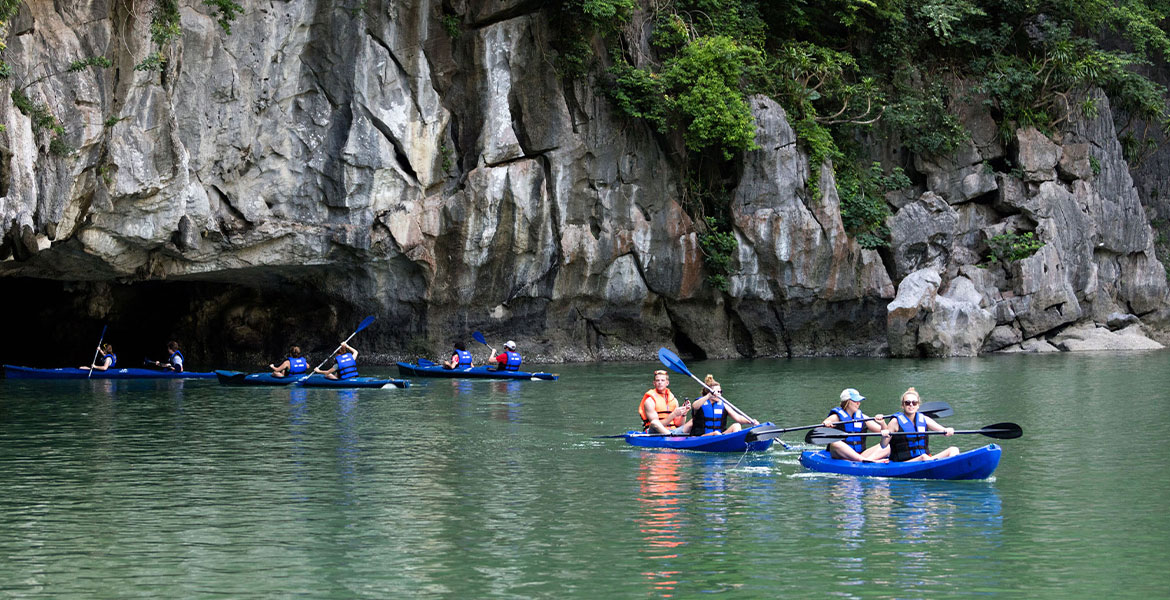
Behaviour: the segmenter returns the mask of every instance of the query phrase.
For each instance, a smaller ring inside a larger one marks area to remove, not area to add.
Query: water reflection
[[[514,380],[496,381],[491,383],[493,399],[497,397],[503,397],[503,402],[496,401],[493,405],[490,415],[493,419],[510,423],[516,423],[520,422],[522,402],[520,402],[521,382]]]
[[[681,453],[669,452],[641,452],[637,478],[638,485],[639,519],[638,529],[644,541],[639,551],[647,565],[641,573],[649,584],[651,592],[662,597],[672,597],[680,575],[683,563],[677,549],[685,543],[683,536],[683,462],[686,458]]]

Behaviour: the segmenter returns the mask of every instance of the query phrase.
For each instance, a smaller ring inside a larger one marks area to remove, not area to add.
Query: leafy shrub
[[[707,279],[708,283],[720,291],[728,291],[728,275],[732,274],[732,267],[738,245],[734,234],[729,231],[720,231],[715,217],[706,217],[707,232],[699,236],[699,242],[704,255],[704,262],[711,273]]]
[[[1045,245],[1041,240],[1036,239],[1033,232],[1026,232],[1022,234],[1010,232],[991,237],[988,242],[990,252],[986,262],[993,264],[1005,264],[1029,257]]]
[[[874,162],[866,173],[851,169],[842,171],[838,176],[837,188],[840,201],[842,222],[846,230],[863,248],[874,249],[888,246],[889,231],[886,221],[891,213],[884,196],[886,192],[908,187],[912,184],[901,168],[895,168],[890,175],[884,175],[880,163]]]

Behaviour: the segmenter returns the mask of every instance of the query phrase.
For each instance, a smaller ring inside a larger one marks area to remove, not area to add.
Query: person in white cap
[[[496,370],[517,371],[522,361],[522,357],[516,350],[516,342],[509,340],[504,343],[504,352],[495,356],[494,360],[496,363]]]
[[[821,424],[826,427],[832,427],[850,433],[860,433],[867,430],[876,433],[881,433],[883,415],[879,414],[871,419],[862,412],[860,407],[865,398],[856,389],[848,388],[840,393],[840,407],[834,407]],[[829,445],[831,457],[845,460],[875,462],[888,458],[890,449],[879,444],[866,449],[865,436],[849,436],[845,440],[835,442]]]

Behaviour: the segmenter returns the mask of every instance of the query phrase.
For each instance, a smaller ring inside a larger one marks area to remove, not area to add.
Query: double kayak
[[[313,388],[338,388],[342,389],[365,388],[404,388],[409,387],[409,381],[398,379],[390,379],[358,376],[340,380],[328,378],[320,374],[277,377],[268,372],[250,374],[236,371],[217,370],[214,374],[222,385],[237,386],[265,386],[274,387],[287,386]]]
[[[713,452],[767,451],[773,443],[772,439],[747,441],[748,434],[757,427],[773,426],[773,423],[762,423],[755,426],[732,433],[703,436],[674,436],[646,433],[639,431],[629,431],[622,435],[628,444],[639,447],[652,448],[661,448]]]
[[[503,379],[524,380],[556,380],[559,375],[543,372],[533,372],[498,370],[487,366],[469,367],[454,369],[448,369],[440,365],[432,363],[413,363],[397,362],[400,376],[409,377],[454,378]]]
[[[1001,448],[995,443],[965,452],[951,458],[909,462],[869,463],[830,458],[828,451],[804,451],[800,457],[800,463],[806,468],[816,472],[875,477],[904,478],[945,480],[971,480],[988,478],[997,468],[1001,454]]]
[[[78,368],[36,368],[8,365],[3,365],[5,376],[10,379],[163,379],[208,379],[215,378],[216,374],[212,372],[196,372],[190,371],[176,372],[167,370],[138,368],[119,368],[91,371]]]

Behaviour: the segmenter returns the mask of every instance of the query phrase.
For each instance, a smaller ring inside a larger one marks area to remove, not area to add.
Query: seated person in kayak
[[[917,391],[912,386],[901,396],[902,412],[896,413],[883,429],[881,445],[890,447],[890,461],[897,462],[930,460],[955,456],[961,452],[954,445],[935,455],[929,453],[929,435],[916,435],[912,433],[900,435],[890,435],[895,432],[915,432],[938,431],[945,432],[946,437],[954,435],[954,428],[941,426],[933,419],[917,412],[921,401]]]
[[[290,375],[298,375],[308,373],[308,366],[307,359],[302,356],[300,347],[296,345],[292,345],[289,350],[289,356],[279,365],[270,364],[269,367],[272,371],[272,375],[276,377],[282,377]]]
[[[861,402],[866,399],[856,389],[848,388],[840,393],[840,406],[833,408],[822,422],[823,427],[831,427],[849,433],[860,433],[867,430],[876,433],[882,430],[883,415],[878,414],[871,421],[861,410]],[[866,437],[858,435],[849,437],[841,441],[833,442],[828,448],[832,458],[856,461],[879,461],[887,458],[890,452],[889,447],[878,445],[866,448]]]
[[[324,374],[326,378],[333,379],[345,379],[356,377],[358,373],[356,366],[356,359],[358,355],[358,351],[343,341],[334,355],[335,365],[328,370],[314,369],[315,373]]]
[[[167,362],[152,361],[153,366],[178,373],[184,372],[184,358],[180,350],[178,342],[173,340],[167,343],[168,357]]]
[[[114,368],[116,364],[116,356],[110,343],[105,343],[98,346],[95,360],[92,365],[79,367],[80,369],[87,370],[105,371]]]
[[[714,379],[712,375],[708,374],[704,381],[706,385],[705,394],[697,399],[691,406],[691,418],[681,426],[671,431],[671,434],[699,436],[739,432],[743,425],[755,425],[757,422],[728,408],[721,394],[721,385]],[[729,417],[733,422],[728,426]]]
[[[669,389],[669,377],[666,370],[655,370],[654,375],[654,387],[645,393],[638,407],[638,411],[643,423],[643,431],[649,433],[670,434],[670,429],[683,425],[684,418],[690,409],[689,403],[680,407],[676,398]]]
[[[460,341],[455,343],[453,353],[449,360],[443,362],[442,366],[447,369],[466,368],[471,368],[473,365],[473,359],[472,355],[466,348],[464,343]]]
[[[509,340],[504,343],[504,352],[495,356],[493,360],[496,364],[496,370],[517,371],[522,361],[522,357],[516,350],[516,342]]]

